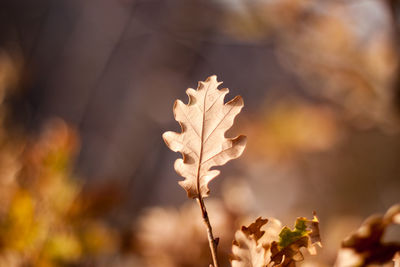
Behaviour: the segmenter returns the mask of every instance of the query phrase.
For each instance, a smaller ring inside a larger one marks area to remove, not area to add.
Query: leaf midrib
[[[203,141],[204,135],[205,113],[206,101],[209,88],[212,82],[210,81],[207,86],[207,88],[204,95],[203,105],[202,116],[201,135],[200,138],[200,151],[196,178],[197,186],[197,190],[199,197],[200,198],[201,198],[200,183],[200,172],[202,163],[203,151]]]

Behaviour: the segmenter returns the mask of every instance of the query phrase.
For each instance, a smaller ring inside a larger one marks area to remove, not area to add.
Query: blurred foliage
[[[199,208],[195,202],[191,202],[182,206],[179,210],[175,208],[167,208],[157,207],[146,210],[139,219],[135,228],[137,233],[136,240],[141,255],[143,256],[146,266],[164,266],[168,267],[181,266],[206,266],[210,264],[208,242]],[[238,218],[240,214],[230,212],[225,206],[224,202],[214,199],[209,199],[206,203],[211,222],[214,230],[220,239],[218,247],[219,258],[222,266],[228,266],[228,259],[231,252],[231,244],[234,231],[238,228]]]
[[[398,204],[388,209],[388,211],[383,215],[373,215],[366,219],[360,227],[343,241],[341,248],[338,253],[338,257],[335,266],[339,267],[346,266],[366,266],[374,264],[384,264],[392,261],[398,261],[398,253],[400,253],[400,242],[384,242],[384,236],[387,229],[391,224],[400,224],[400,205]]]
[[[276,99],[275,103],[266,103],[266,108],[249,118],[245,131],[250,137],[248,150],[250,150],[250,160],[256,160],[261,158],[273,162],[284,160],[289,160],[295,158],[302,153],[323,151],[331,148],[339,142],[345,132],[343,128],[339,129],[344,126],[333,110],[326,106],[318,104],[310,104],[297,98]]]
[[[231,1],[218,0],[225,4],[226,10],[221,30],[233,37],[246,42],[264,43],[272,39],[275,45],[275,52],[282,65],[297,76],[311,95],[331,101],[337,112],[341,113],[354,123],[364,128],[369,128],[377,125],[385,129],[397,128],[397,117],[395,113],[396,95],[395,88],[398,60],[398,52],[394,36],[396,29],[387,6],[383,1],[366,1],[358,3],[351,1],[286,0],[279,1],[271,0],[260,1],[256,0],[238,0],[233,5]]]
[[[12,262],[19,262],[18,266],[22,265],[37,266],[58,266],[62,264],[70,264],[78,262],[89,255],[106,254],[116,249],[117,238],[113,231],[104,223],[87,218],[83,210],[74,212],[81,203],[80,191],[81,187],[71,173],[71,160],[76,152],[78,145],[76,133],[62,121],[56,120],[49,123],[39,137],[31,142],[26,143],[15,163],[21,167],[14,177],[9,179],[7,184],[8,192],[8,199],[3,199],[3,203],[7,203],[0,217],[0,230],[1,266],[13,266]]]
[[[79,143],[76,131],[60,120],[50,121],[41,132],[38,137],[32,138],[5,128],[6,107],[3,103],[0,109],[2,114],[0,124],[2,135],[0,136],[1,194],[0,225],[0,266],[59,266],[81,262],[92,255],[102,255],[111,253],[118,248],[118,238],[115,232],[104,222],[93,219],[86,215],[87,210],[83,207],[82,187],[72,173],[73,160],[79,148]],[[7,95],[6,89],[11,87],[11,82],[15,82],[16,69],[9,57],[2,55],[0,62],[0,74],[1,95]]]

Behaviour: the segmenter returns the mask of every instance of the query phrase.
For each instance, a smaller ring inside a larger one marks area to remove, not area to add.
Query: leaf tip
[[[215,74],[210,76],[205,80],[208,81],[213,81],[217,82],[217,77]]]

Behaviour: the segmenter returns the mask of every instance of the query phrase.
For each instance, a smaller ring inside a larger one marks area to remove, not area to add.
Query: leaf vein
[[[222,122],[223,121],[224,121],[228,114],[232,111],[235,106],[233,104],[232,106],[227,113],[224,114],[223,118],[219,121],[217,125],[211,132],[204,141],[203,144],[207,144],[206,143],[211,135],[215,132],[215,130],[219,127]]]

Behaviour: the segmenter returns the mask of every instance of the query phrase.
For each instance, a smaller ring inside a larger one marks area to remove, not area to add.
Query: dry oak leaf
[[[371,264],[383,264],[394,260],[398,265],[398,260],[397,256],[400,252],[400,242],[383,242],[382,240],[388,226],[392,224],[400,224],[400,204],[398,204],[393,206],[387,211],[385,215],[374,215],[365,220],[359,229],[344,240],[338,254],[335,266],[338,267],[354,267],[367,266]]]
[[[239,157],[242,153],[246,144],[246,137],[242,135],[232,138],[226,138],[225,133],[233,124],[235,116],[240,112],[244,104],[241,96],[237,96],[228,102],[224,104],[224,97],[229,91],[226,87],[220,90],[217,88],[222,82],[217,82],[217,78],[214,74],[204,82],[199,82],[197,90],[190,88],[186,91],[189,98],[188,105],[179,100],[175,101],[173,109],[175,120],[179,122],[182,132],[178,133],[169,131],[163,134],[163,138],[167,146],[175,152],[180,152],[183,157],[175,161],[174,167],[177,173],[186,179],[178,183],[187,191],[188,197],[195,198],[199,196],[204,197],[208,196],[209,190],[208,183],[221,172],[218,170],[210,170],[211,167],[223,165],[230,160]]]
[[[311,255],[316,255],[316,250],[315,245],[322,247],[321,242],[319,231],[319,223],[318,219],[315,214],[312,220],[309,220],[303,217],[298,218],[296,221],[294,230],[289,229],[288,227],[284,227],[281,231],[279,235],[279,242],[274,241],[271,245],[271,258],[272,266],[277,266],[281,267],[286,266],[296,266],[296,262],[304,260],[304,258],[300,250],[301,247],[305,247]]]
[[[248,227],[242,226],[241,230],[238,230],[235,234],[235,238],[233,242],[232,251],[231,263],[232,267],[264,267],[268,265],[269,259],[269,244],[262,243],[260,239],[264,235],[265,231],[260,231],[261,227],[267,223],[269,219],[262,219],[260,216],[256,221],[249,226]]]

